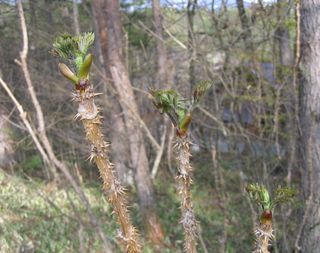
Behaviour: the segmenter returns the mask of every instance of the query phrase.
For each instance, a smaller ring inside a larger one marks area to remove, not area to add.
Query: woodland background
[[[71,100],[72,85],[65,80],[58,71],[58,61],[51,51],[55,37],[65,33],[76,34],[93,30],[96,37],[92,52],[95,58],[91,79],[96,92],[104,93],[96,100],[103,110],[105,138],[111,142],[111,156],[122,182],[128,188],[129,204],[134,223],[140,230],[145,252],[182,252],[183,232],[179,222],[179,201],[175,185],[176,165],[172,148],[174,129],[152,104],[149,93],[150,88],[174,88],[186,97],[190,96],[192,88],[199,82],[209,81],[213,84],[194,113],[190,133],[194,183],[192,189],[195,213],[201,229],[198,248],[199,252],[250,252],[254,241],[253,229],[260,211],[248,198],[244,190],[247,183],[256,182],[264,184],[271,192],[280,185],[293,187],[299,192],[292,203],[277,208],[274,213],[275,240],[270,248],[270,252],[320,252],[320,209],[319,205],[320,175],[318,141],[318,93],[320,82],[309,77],[308,72],[319,73],[319,33],[315,27],[320,27],[318,1],[302,0],[301,7],[299,2],[280,0],[272,2],[216,1],[190,1],[101,0],[88,1],[36,0],[22,1],[29,41],[27,58],[28,70],[44,118],[45,132],[39,128],[39,120],[21,66],[20,52],[23,47],[22,32],[16,2],[1,0],[0,8],[0,77],[6,82],[26,113],[26,117],[37,136],[46,135],[49,143],[41,144],[54,164],[50,170],[46,165],[24,124],[15,105],[1,86],[0,93],[0,252],[103,252],[102,236],[114,245],[114,252],[120,252],[116,239],[117,229],[109,206],[105,199],[96,167],[87,160],[90,150],[85,139],[83,127],[74,118],[76,106]],[[126,100],[110,75],[109,62],[120,61],[130,81],[123,92],[134,92],[134,99]],[[77,184],[89,200],[85,203],[74,188]],[[61,171],[55,159],[63,163],[69,173]],[[125,115],[130,115],[131,124],[125,120]],[[118,50],[120,57],[115,60],[114,54]],[[301,13],[301,24],[296,22]],[[49,154],[48,144],[54,156]],[[88,216],[88,204],[92,212]],[[145,157],[142,162],[136,157]],[[118,14],[112,8],[122,11]]]

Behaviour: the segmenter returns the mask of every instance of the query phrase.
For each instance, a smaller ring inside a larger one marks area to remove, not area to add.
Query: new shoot
[[[287,202],[291,200],[295,196],[295,192],[293,189],[286,187],[278,187],[274,194],[273,200],[265,186],[258,184],[249,184],[246,188],[246,190],[249,195],[250,199],[254,201],[261,209],[261,214],[259,219],[259,223],[254,231],[256,239],[255,249],[254,249],[253,253],[270,253],[268,248],[271,242],[274,237],[273,224],[273,210],[278,204],[282,204]]]
[[[167,114],[176,130],[176,137],[174,146],[176,153],[176,157],[178,164],[178,175],[175,177],[178,184],[178,190],[181,200],[181,217],[180,221],[184,229],[185,238],[184,247],[186,253],[196,253],[198,224],[194,214],[190,188],[193,182],[192,179],[192,167],[190,163],[190,141],[188,137],[188,132],[192,117],[192,113],[198,104],[200,99],[211,86],[210,82],[205,81],[196,86],[191,99],[185,99],[176,90],[151,90],[150,92],[153,98],[153,103],[162,115],[163,113]]]

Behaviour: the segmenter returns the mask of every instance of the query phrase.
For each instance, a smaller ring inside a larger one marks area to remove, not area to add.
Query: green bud
[[[180,123],[179,125],[179,129],[185,131],[183,132],[187,132],[189,126],[191,121],[191,113],[187,113],[183,119]]]
[[[60,71],[64,76],[75,84],[77,84],[79,82],[79,78],[68,68],[68,66],[62,63],[59,63],[59,69]]]
[[[88,79],[90,68],[92,64],[93,58],[92,54],[88,54],[85,58],[79,69],[79,78],[82,80]]]

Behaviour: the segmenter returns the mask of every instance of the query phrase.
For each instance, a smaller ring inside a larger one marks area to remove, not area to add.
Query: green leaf
[[[76,37],[77,45],[78,43],[78,48],[82,55],[82,56],[86,55],[87,52],[90,46],[93,44],[94,40],[94,33],[92,32],[88,32]]]
[[[278,187],[275,193],[275,196],[271,204],[272,206],[272,208],[279,204],[282,204],[291,201],[294,197],[296,195],[296,191],[293,189],[289,187]]]
[[[91,45],[93,44],[94,40],[94,33],[90,32],[77,36],[72,36],[68,34],[63,35],[58,37],[53,44],[53,53],[57,55],[66,60],[71,61],[76,68],[78,75],[81,69],[84,69],[88,66],[82,66],[88,50]]]
[[[64,35],[57,37],[54,43],[53,44],[53,53],[66,60],[73,60],[75,55],[78,54],[79,54],[78,46],[76,41],[75,38],[68,34],[64,34]]]
[[[262,209],[265,210],[271,210],[278,204],[280,204],[285,203],[289,201],[296,195],[295,191],[291,188],[287,187],[278,187],[275,193],[275,197],[271,201],[270,196],[268,191],[263,185],[255,184],[250,184],[245,188],[248,193],[251,199],[255,201],[258,205],[261,205]]]
[[[246,190],[248,193],[251,199],[255,201],[257,204],[261,206],[263,210],[270,210],[271,208],[271,203],[269,193],[267,189],[262,185],[256,184],[249,184],[246,188]]]
[[[184,133],[182,135],[186,134],[191,121],[191,116],[192,112],[196,105],[207,90],[211,87],[212,83],[209,81],[203,81],[198,84],[194,90],[192,98],[188,100],[184,98],[176,91],[171,89],[169,90],[151,90],[150,92],[153,97],[153,102],[157,109],[162,113],[166,113],[169,117],[174,125],[179,132],[180,130]]]
[[[174,90],[151,90],[150,92],[153,97],[153,102],[156,107],[160,112],[161,113],[166,113],[170,118],[175,126],[178,127],[184,118],[187,111],[187,107],[184,99]]]
[[[193,104],[195,104],[199,103],[201,97],[209,90],[212,85],[212,83],[211,81],[205,80],[206,81],[201,81],[201,82],[197,84],[193,92],[192,103]]]

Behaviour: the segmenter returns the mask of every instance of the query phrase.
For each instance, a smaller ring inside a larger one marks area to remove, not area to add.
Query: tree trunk
[[[78,7],[77,0],[73,0],[73,13],[74,27],[75,35],[80,35],[80,31],[79,16]]]
[[[289,30],[284,24],[284,22],[289,14],[288,11],[288,5],[286,0],[278,0],[278,6],[277,10],[278,14],[277,14],[279,22],[280,22],[275,34],[276,35],[276,39],[278,43],[280,64],[283,66],[292,66],[293,64],[293,51],[290,44],[290,37]]]
[[[301,70],[304,80],[301,84],[302,93],[301,96],[301,118],[302,142],[303,144],[302,149],[304,173],[303,182],[304,190],[304,194],[307,199],[307,206],[305,212],[305,222],[301,240],[302,252],[320,252],[320,242],[319,238],[320,232],[320,207],[319,205],[320,179],[320,92],[320,29],[319,0],[301,0],[301,56],[302,54]]]
[[[164,87],[169,87],[173,85],[173,78],[172,71],[170,71],[171,63],[168,59],[167,51],[165,45],[163,35],[163,25],[160,5],[160,1],[158,0],[152,0],[152,7],[154,22],[156,38],[157,62],[157,66],[158,72],[157,70],[156,86],[158,89]]]
[[[111,104],[113,105],[111,118],[110,122],[111,136],[111,153],[119,179],[124,186],[132,186],[132,180],[130,167],[131,167],[129,155],[130,151],[129,151],[124,120],[122,116],[120,116],[122,112],[119,102],[113,96],[109,96],[105,99],[111,100]],[[106,82],[105,86],[110,85],[112,78],[109,67],[108,36],[107,25],[105,17],[106,14],[103,10],[105,9],[103,1],[93,1],[93,12],[99,24],[96,24],[97,28],[98,36],[95,37],[100,40],[97,44],[100,48],[101,55],[99,55],[99,60],[103,67],[103,71],[107,81]],[[107,87],[105,87],[104,92],[107,93]]]
[[[10,168],[13,164],[13,154],[14,156],[13,142],[12,138],[10,136],[10,132],[11,132],[4,112],[0,109],[0,168],[4,169],[5,168]]]
[[[276,35],[278,39],[279,52],[280,58],[280,64],[284,66],[291,66],[293,63],[293,56],[292,54],[293,52],[290,45],[290,41],[289,30],[285,27],[282,25],[280,25],[277,31]]]
[[[94,5],[104,12],[104,20],[98,19],[98,25],[103,28],[106,21],[107,27],[106,33],[108,48],[108,61],[110,68],[110,72],[113,80],[113,84],[118,94],[119,101],[124,114],[125,123],[131,156],[132,165],[135,171],[135,177],[139,199],[147,236],[153,244],[161,244],[163,240],[163,233],[156,210],[156,205],[153,186],[150,176],[149,166],[142,133],[138,120],[132,115],[139,115],[139,110],[134,95],[127,70],[124,63],[124,59],[122,49],[122,28],[120,12],[120,8],[118,0],[94,0]],[[104,37],[100,36],[101,40]]]
[[[296,79],[297,79],[298,63],[294,63],[294,52],[291,47],[290,42],[291,44],[289,30],[285,25],[285,21],[289,20],[289,12],[291,8],[289,8],[289,3],[285,0],[277,0],[277,17],[279,21],[278,27],[275,33],[275,41],[276,49],[278,56],[277,73],[277,77],[281,85],[289,86],[290,88],[286,89],[285,95],[287,96],[286,102],[287,101],[286,107],[288,108],[288,119],[287,130],[289,138],[288,145],[287,144],[288,156],[287,177],[286,179],[289,186],[291,183],[292,171],[295,164],[297,155],[296,153],[297,135],[298,131],[297,127],[298,109],[298,103]],[[278,132],[279,128],[279,120],[275,121],[276,137],[277,152],[280,154],[279,141],[279,136]],[[287,71],[292,68],[293,66],[293,74],[288,76]]]
[[[33,1],[29,1],[30,13],[31,23],[34,27],[37,32],[38,27],[37,16],[36,9],[38,5],[38,1],[36,0],[31,0]]]
[[[197,56],[195,39],[194,28],[194,23],[195,9],[197,4],[197,0],[188,0],[187,11],[188,31],[188,44],[189,64],[189,80],[191,89],[190,90],[191,94],[194,88],[196,83],[196,80],[195,75],[196,77],[195,68],[196,56]]]
[[[248,17],[245,9],[243,0],[236,0],[238,11],[242,29],[242,37],[245,43],[245,47],[250,51],[253,51],[253,44],[251,30]]]

